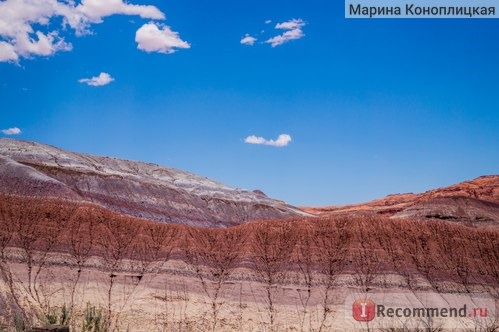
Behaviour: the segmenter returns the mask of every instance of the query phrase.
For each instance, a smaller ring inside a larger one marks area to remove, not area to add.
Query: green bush
[[[58,313],[56,309],[50,309],[48,313],[46,314],[46,318],[47,322],[51,325],[56,325],[67,326],[69,325],[70,317],[69,311],[66,305],[64,303],[63,307],[60,308],[60,313],[59,311]]]
[[[105,317],[102,313],[102,308],[96,309],[96,306],[91,306],[90,303],[87,303],[86,308],[84,314],[82,326],[82,332],[107,332]]]

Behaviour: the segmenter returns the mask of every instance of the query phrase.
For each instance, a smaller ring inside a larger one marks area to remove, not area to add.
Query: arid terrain
[[[473,180],[464,182],[447,187],[431,190],[424,193],[417,193],[394,194],[371,202],[342,206],[314,207],[302,207],[303,210],[315,215],[330,214],[373,213],[398,218],[417,217],[431,219],[453,220],[457,221],[475,223],[482,225],[497,225],[499,221],[499,176],[495,175],[477,177]]]
[[[233,188],[209,179],[176,169],[168,168],[153,164],[106,157],[101,157],[64,151],[54,147],[37,143],[5,139],[0,139],[0,192],[6,194],[33,197],[62,199],[80,202],[92,202],[119,213],[155,221],[205,227],[227,227],[258,219],[277,219],[307,214],[297,208],[287,205],[280,201],[268,198],[260,191],[252,191]]]
[[[352,321],[348,298],[355,293],[368,294],[380,292],[396,293],[421,299],[426,296],[451,301],[444,295],[462,296],[477,293],[490,297],[497,307],[499,300],[499,175],[491,175],[420,194],[398,194],[368,203],[338,207],[297,208],[256,191],[235,189],[193,174],[156,165],[69,152],[37,143],[0,139],[0,329],[12,331],[51,325],[67,325],[74,331],[320,331],[389,330]],[[495,331],[499,326],[492,316],[488,321],[461,323],[460,331]],[[445,320],[421,320],[416,330],[437,331],[448,327]]]

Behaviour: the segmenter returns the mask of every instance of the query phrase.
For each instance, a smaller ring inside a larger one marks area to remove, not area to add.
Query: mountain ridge
[[[257,219],[277,219],[308,214],[297,208],[279,201],[249,190],[237,189],[192,173],[151,163],[140,162],[123,159],[97,156],[67,151],[51,146],[39,143],[9,139],[0,139],[0,191],[5,194],[50,197],[97,203],[113,211],[140,218],[163,222],[209,227],[226,227]]]
[[[115,212],[147,220],[194,226],[219,228],[234,226],[254,220],[284,219],[299,216],[334,214],[346,215],[364,213],[372,213],[397,218],[441,219],[479,225],[499,226],[499,175],[485,175],[446,187],[429,190],[423,193],[390,194],[383,198],[364,203],[336,206],[314,207],[294,207],[280,200],[267,197],[262,191],[237,189],[207,178],[181,170],[151,163],[66,151],[56,147],[40,143],[10,139],[0,139],[0,194],[60,199],[95,203]]]
[[[420,193],[391,194],[379,199],[363,203],[338,206],[312,207],[300,207],[305,211],[315,215],[334,214],[370,213],[385,215],[394,218],[403,218],[414,217],[430,219],[434,218],[439,219],[458,220],[464,222],[486,222],[497,225],[499,224],[499,175],[484,175],[471,180],[465,181],[446,187],[433,189]]]

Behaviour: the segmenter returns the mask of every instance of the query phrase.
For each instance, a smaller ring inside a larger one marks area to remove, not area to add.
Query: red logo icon
[[[357,300],[353,303],[352,308],[352,313],[353,317],[356,321],[360,321],[364,322],[373,320],[375,316],[375,304],[372,300],[366,299],[368,300]]]

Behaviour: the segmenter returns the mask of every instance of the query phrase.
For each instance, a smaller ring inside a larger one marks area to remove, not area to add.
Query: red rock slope
[[[480,176],[473,180],[464,182],[447,187],[433,190],[418,194],[411,193],[390,195],[384,198],[365,203],[341,206],[315,207],[302,207],[304,211],[317,215],[324,214],[374,213],[399,218],[415,217],[443,219],[467,222],[490,223],[499,224],[499,175]]]

